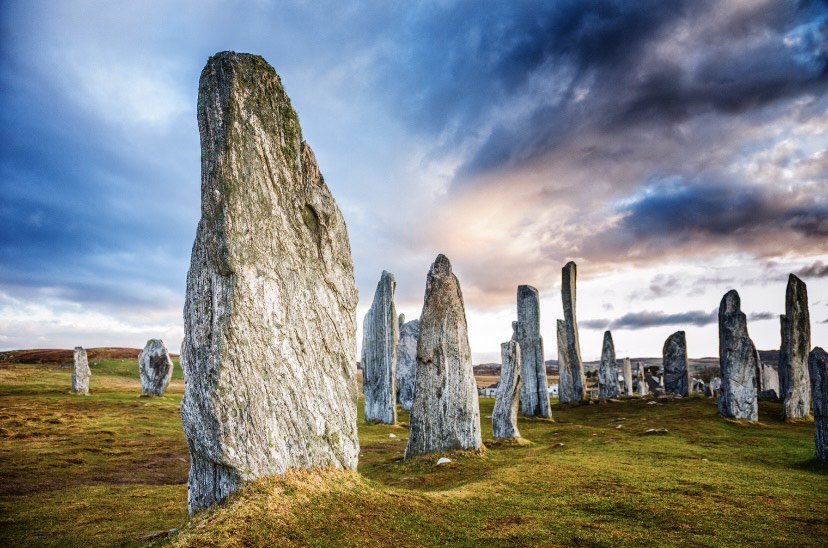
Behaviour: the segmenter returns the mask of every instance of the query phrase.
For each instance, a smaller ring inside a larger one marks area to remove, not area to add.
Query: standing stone
[[[311,148],[303,141],[298,119],[275,71],[260,56],[223,52],[211,57],[201,75],[197,110],[202,153],[201,213],[188,274],[184,314],[185,331],[181,359],[185,375],[185,392],[180,411],[191,458],[187,509],[192,513],[225,499],[245,481],[295,468],[336,467],[356,469],[359,451],[356,414],[356,313],[357,299],[349,241],[344,220],[321,175]]]
[[[414,402],[416,371],[416,358],[420,327],[419,318],[402,324],[397,351],[397,375],[398,399],[401,405],[405,410],[410,411]]]
[[[173,371],[173,363],[163,341],[159,339],[151,339],[147,341],[144,349],[140,352],[138,359],[139,365],[139,369],[142,391],[142,396],[154,395],[159,396],[163,395],[171,379]]]
[[[780,392],[779,377],[776,369],[774,369],[770,364],[760,363],[757,374],[759,391],[758,396],[761,399],[766,399],[775,400],[779,399]]]
[[[637,379],[638,387],[637,392],[638,396],[642,397],[647,396],[649,392],[647,383],[645,377],[644,365],[640,362],[638,362],[638,366]]]
[[[410,434],[405,453],[406,459],[420,454],[458,449],[480,449],[482,445],[478,399],[468,338],[464,304],[459,282],[453,273],[449,259],[440,253],[432,265],[428,275],[420,326],[420,336],[418,341],[415,398],[410,417]]]
[[[809,353],[809,371],[812,393],[814,413],[815,436],[816,458],[828,462],[828,353],[820,347],[816,347]]]
[[[686,339],[684,331],[678,331],[668,337],[663,346],[663,362],[664,374],[662,380],[665,392],[683,396],[687,396],[689,393],[690,379],[689,372],[687,365],[688,364]]]
[[[512,321],[511,326],[512,324],[512,335],[511,340],[516,341],[517,341],[518,333],[518,322],[516,321]]]
[[[394,302],[394,295],[396,283],[393,274],[383,271],[376,289],[372,305],[364,318],[361,362],[363,371],[364,420],[368,422],[396,424],[396,383],[397,345],[399,341],[399,332],[398,319]]]
[[[740,298],[736,290],[731,290],[724,295],[720,304],[718,319],[719,323],[719,348],[721,379],[721,394],[718,400],[719,413],[724,417],[754,421],[758,420],[756,372],[759,365],[759,355],[748,333],[746,315],[740,311]]]
[[[579,336],[576,315],[576,291],[577,265],[571,261],[562,268],[562,283],[561,290],[564,315],[563,330],[558,325],[558,340],[560,369],[559,398],[561,403],[567,403],[576,401],[587,400],[586,382],[580,350]]]
[[[623,372],[625,388],[625,395],[630,396],[634,395],[633,389],[632,368],[630,359],[626,357],[623,362]]]
[[[401,330],[403,326],[406,322],[405,321],[405,315],[404,313],[400,313],[398,317],[398,328]]]
[[[521,403],[521,411],[524,416],[532,416],[549,417],[549,400],[544,359],[543,340],[540,334],[540,320],[539,297],[537,289],[528,285],[519,285],[517,293],[517,319],[516,340],[520,347],[520,360],[521,376],[523,382],[520,399]]]
[[[72,379],[72,391],[79,394],[89,395],[89,379],[91,375],[91,371],[88,364],[87,353],[82,347],[79,346],[74,348],[74,361]]]
[[[619,395],[617,366],[613,340],[610,331],[605,331],[603,341],[601,359],[599,367],[598,376],[599,398],[603,399],[616,397]]]
[[[783,414],[786,419],[795,419],[809,416],[811,408],[811,393],[807,359],[810,349],[810,325],[807,290],[805,283],[793,274],[790,273],[786,291],[786,313],[781,321],[782,335],[782,342],[780,350],[779,371],[781,396],[784,400]]]
[[[788,385],[787,373],[789,368],[788,366],[789,348],[789,333],[787,316],[783,314],[780,317],[780,338],[781,342],[777,367],[779,384],[780,389],[779,394],[780,399],[784,399]]]
[[[501,370],[492,417],[492,429],[494,438],[519,438],[520,434],[517,425],[517,418],[519,402],[521,395],[522,374],[521,369],[521,347],[516,341],[510,341],[501,344]]]

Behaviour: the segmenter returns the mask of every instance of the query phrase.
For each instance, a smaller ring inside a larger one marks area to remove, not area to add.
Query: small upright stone
[[[757,373],[758,387],[759,391],[758,398],[765,399],[775,400],[779,399],[781,393],[780,388],[778,372],[771,365],[764,363],[760,363]]]
[[[464,304],[459,282],[453,273],[449,259],[440,253],[432,265],[428,275],[420,326],[420,335],[418,343],[415,398],[410,417],[410,434],[405,453],[406,459],[420,454],[458,449],[478,449],[482,447],[478,398],[468,338]]]
[[[400,336],[397,348],[397,376],[398,400],[404,410],[410,411],[414,401],[416,370],[416,357],[420,328],[419,318],[403,324],[400,330]]]
[[[828,462],[828,353],[820,347],[816,347],[809,353],[809,372],[811,385],[814,414],[816,456],[820,460]]]
[[[549,402],[543,346],[543,340],[540,334],[540,316],[539,297],[537,289],[528,285],[519,285],[517,293],[517,313],[518,317],[516,333],[516,340],[520,346],[520,360],[521,376],[523,383],[520,398],[522,415],[529,416],[549,417]]]
[[[404,313],[400,313],[398,317],[398,328],[401,330],[403,326],[406,322],[405,321],[405,315]]]
[[[91,371],[88,364],[87,353],[82,347],[79,346],[74,348],[74,359],[72,379],[72,391],[79,394],[89,395],[89,380],[91,375]]]
[[[393,274],[383,270],[376,289],[372,305],[364,317],[361,361],[363,372],[364,419],[369,422],[373,421],[390,424],[396,424],[396,399],[397,395],[396,384],[397,349],[399,339],[399,322],[394,302],[394,295],[396,284]]]
[[[601,360],[598,373],[599,398],[603,399],[616,397],[619,395],[617,366],[613,340],[610,331],[605,331],[603,340]]]
[[[632,368],[631,362],[629,357],[625,357],[623,363],[623,371],[625,390],[625,395],[630,396],[634,395],[633,387]]]
[[[649,394],[648,385],[645,378],[645,372],[643,364],[640,362],[638,362],[637,381],[637,396],[643,397]]]
[[[754,421],[758,420],[756,373],[759,363],[759,356],[754,344],[748,335],[746,315],[740,311],[740,298],[736,290],[731,290],[723,296],[718,314],[719,328],[719,347],[721,378],[721,394],[718,400],[718,410],[723,417]]]
[[[275,70],[261,56],[223,51],[211,57],[200,76],[197,108],[201,150],[201,217],[197,228],[187,280],[181,360],[185,375],[185,390],[180,413],[191,458],[188,495],[189,514],[226,499],[247,481],[297,468],[356,468],[359,451],[357,431],[356,334],[357,298],[350,245],[344,219],[320,172],[311,148],[303,140],[298,118]]]
[[[786,313],[782,322],[782,343],[780,351],[780,389],[784,391],[780,396],[784,399],[783,414],[786,419],[795,419],[810,416],[811,404],[811,393],[808,366],[808,357],[810,349],[810,325],[807,290],[806,284],[793,274],[790,273],[786,291]]]
[[[151,339],[147,341],[144,349],[140,352],[138,359],[142,392],[142,396],[154,395],[159,396],[163,395],[171,379],[173,371],[173,363],[163,341],[159,339]]]
[[[510,341],[501,344],[501,353],[502,361],[500,377],[496,395],[496,399],[492,415],[492,430],[494,438],[519,438],[520,434],[517,425],[517,416],[522,384],[521,371],[521,354],[520,345],[515,341]]]
[[[558,324],[558,343],[560,368],[559,399],[561,403],[587,400],[585,376],[580,350],[579,337],[576,315],[576,291],[577,267],[575,263],[570,261],[562,269],[562,279],[561,292],[564,316],[563,325]]]
[[[687,396],[689,393],[690,379],[688,367],[687,368],[688,359],[685,331],[678,331],[670,336],[665,342],[663,348],[663,362],[664,374],[662,380],[665,391],[676,395]]]

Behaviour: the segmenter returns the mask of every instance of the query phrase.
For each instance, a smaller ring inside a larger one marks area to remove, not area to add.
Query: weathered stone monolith
[[[623,363],[623,373],[625,389],[625,395],[630,396],[634,394],[633,390],[633,386],[632,367],[629,357],[625,357]]]
[[[540,334],[540,318],[539,295],[537,289],[528,285],[519,285],[517,292],[517,319],[516,340],[520,346],[522,387],[520,399],[521,405],[521,411],[524,416],[530,416],[549,417],[549,402],[543,346],[543,340]]]
[[[768,364],[760,363],[757,373],[758,387],[759,390],[758,395],[759,399],[777,400],[780,396],[779,376],[777,370]]]
[[[759,363],[759,355],[748,333],[746,315],[740,311],[740,298],[736,290],[730,290],[722,298],[718,314],[719,330],[719,348],[721,379],[721,392],[718,402],[719,413],[724,417],[753,421],[758,420],[757,388],[756,373]]]
[[[171,379],[173,371],[173,363],[163,341],[159,339],[151,339],[147,341],[144,349],[140,352],[138,358],[139,370],[142,392],[142,396],[147,396],[154,395],[159,396],[163,395]]]
[[[816,458],[828,462],[828,353],[820,347],[816,347],[809,353],[809,374],[810,378],[814,413]]]
[[[89,395],[89,380],[91,375],[91,371],[88,364],[87,354],[84,348],[79,346],[74,348],[74,359],[72,379],[72,391],[79,394]]]
[[[687,349],[685,331],[678,331],[668,337],[663,346],[663,362],[664,374],[662,380],[666,392],[686,397],[689,393],[690,379],[688,367]]]
[[[645,372],[643,364],[640,362],[638,362],[637,381],[637,396],[643,397],[649,394],[648,385],[645,378]]]
[[[187,281],[181,361],[185,372],[185,392],[180,411],[191,457],[187,508],[192,513],[225,499],[245,481],[295,468],[333,467],[356,468],[359,451],[356,414],[356,312],[357,300],[350,246],[344,220],[321,175],[311,148],[303,141],[299,121],[275,71],[261,56],[223,52],[210,58],[200,77],[197,112],[202,154],[201,211]]]
[[[400,313],[398,317],[398,328],[401,330],[403,326],[406,322],[405,321],[405,315],[404,313]]]
[[[414,401],[416,370],[416,358],[420,327],[419,318],[403,324],[400,330],[400,336],[397,351],[397,377],[398,401],[405,410],[410,411]]]
[[[418,341],[415,398],[410,417],[410,434],[405,453],[405,459],[425,453],[459,449],[480,449],[482,445],[478,399],[468,338],[464,304],[459,282],[453,273],[449,259],[440,253],[432,265],[428,274],[423,308],[420,320],[420,336]]]
[[[619,395],[618,380],[618,375],[616,363],[616,358],[613,340],[610,331],[605,331],[603,341],[601,359],[598,374],[598,378],[599,398],[603,399],[616,397]]]
[[[394,295],[396,284],[393,274],[383,270],[375,292],[372,305],[364,317],[361,362],[363,373],[364,418],[366,422],[396,423],[396,392],[397,345],[399,341],[399,325],[394,300]]]
[[[577,267],[574,262],[569,262],[562,269],[562,283],[561,290],[564,318],[562,332],[560,324],[558,330],[558,339],[560,370],[559,397],[561,403],[566,403],[588,399],[587,396],[585,376],[580,350],[579,336],[576,315],[576,293]]]
[[[520,434],[517,425],[517,417],[519,402],[521,395],[522,376],[521,371],[521,349],[519,343],[515,341],[501,343],[501,370],[492,417],[492,430],[494,438],[519,438]]]
[[[782,333],[782,342],[780,350],[779,371],[781,396],[784,400],[783,414],[786,419],[795,419],[809,416],[811,409],[811,393],[807,359],[810,349],[810,325],[807,290],[806,284],[794,274],[790,274],[786,290],[786,313],[781,321]]]

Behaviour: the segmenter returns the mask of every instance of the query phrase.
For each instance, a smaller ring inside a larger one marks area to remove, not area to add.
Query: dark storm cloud
[[[815,250],[824,243],[828,228],[828,208],[809,199],[797,201],[772,189],[746,186],[735,183],[715,183],[675,177],[647,183],[629,198],[622,200],[616,211],[620,216],[619,222],[606,231],[591,237],[584,247],[597,257],[603,254],[625,255],[633,249],[651,253],[672,249],[678,252],[683,249],[711,247],[741,249],[750,249],[758,244],[766,247],[792,245],[794,235]]]
[[[828,276],[828,264],[825,264],[821,261],[817,261],[795,272],[796,275],[801,278],[820,278]]]
[[[538,158],[581,132],[622,132],[635,125],[670,124],[707,111],[730,117],[783,99],[824,92],[828,83],[828,55],[825,44],[828,33],[828,7],[822,2],[770,2],[740,8],[719,2],[637,2],[597,0],[545,3],[495,4],[481,10],[478,3],[456,2],[440,10],[414,10],[401,32],[403,50],[389,63],[396,78],[387,82],[406,121],[455,145],[468,139],[477,142],[459,173],[468,175]]]
[[[718,308],[710,312],[698,310],[672,314],[659,311],[646,311],[629,313],[613,320],[606,319],[590,320],[579,322],[579,326],[589,329],[600,330],[608,329],[619,330],[634,330],[665,326],[675,326],[690,325],[701,327],[718,322]],[[748,321],[760,321],[779,317],[769,312],[752,313],[747,317]]]

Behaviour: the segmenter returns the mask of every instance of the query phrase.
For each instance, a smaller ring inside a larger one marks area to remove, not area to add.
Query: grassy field
[[[490,439],[493,399],[480,399],[486,450],[481,454],[451,454],[451,464],[436,466],[437,455],[401,461],[407,436],[407,414],[401,411],[398,426],[360,424],[361,455],[358,473],[335,471],[300,471],[251,483],[223,506],[204,512],[188,523],[186,512],[187,449],[177,413],[183,386],[179,368],[165,397],[141,399],[136,359],[92,359],[91,396],[69,394],[71,368],[61,364],[0,364],[0,546],[135,546],[173,544],[180,546],[593,546],[694,544],[704,546],[824,546],[828,535],[828,468],[814,460],[813,423],[785,424],[780,418],[780,404],[760,402],[760,424],[743,424],[718,418],[714,401],[700,398],[669,400],[631,400],[595,405],[552,406],[554,420],[521,419],[518,426],[529,445],[496,444]],[[173,536],[153,535],[174,528],[183,528]],[[647,434],[648,429],[662,429],[667,433]]]

